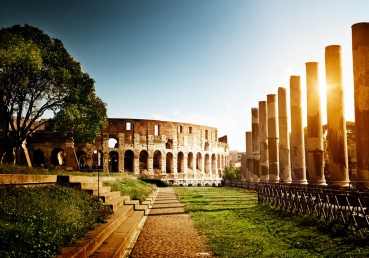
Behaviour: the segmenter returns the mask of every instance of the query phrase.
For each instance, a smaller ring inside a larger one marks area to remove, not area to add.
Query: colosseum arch
[[[33,152],[33,164],[38,167],[41,166],[43,166],[45,163],[45,159],[44,152],[42,150],[38,149],[34,151]]]
[[[126,150],[124,154],[124,170],[128,172],[134,172],[134,152],[131,150]]]
[[[205,142],[204,147],[204,151],[209,151],[210,150],[210,146],[209,142]]]
[[[141,173],[143,170],[147,170],[148,168],[148,152],[146,150],[142,150],[140,153],[139,158],[139,169]]]
[[[173,147],[173,140],[172,139],[168,139],[166,143],[166,149],[172,149]]]
[[[77,154],[78,165],[79,163],[80,168],[82,168],[86,166],[87,166],[86,157],[86,152],[84,151],[77,151],[76,156]]]
[[[213,153],[211,157],[212,161],[211,159],[212,174],[216,174],[217,173],[216,168],[217,168],[216,165],[216,155],[214,154]]]
[[[209,154],[205,154],[205,174],[210,174],[210,167],[211,163],[210,162],[210,158]]]
[[[166,173],[171,173],[175,172],[173,170],[173,154],[170,152],[169,151],[166,155]]]
[[[119,172],[119,155],[117,151],[112,151],[110,152],[109,153],[109,171],[112,172]]]
[[[183,173],[184,171],[184,156],[183,152],[179,152],[178,154],[177,161],[177,169],[178,173]]]
[[[187,168],[191,171],[193,172],[194,168],[194,156],[192,152],[190,152],[188,153],[187,164]]]
[[[161,174],[162,168],[162,155],[160,151],[158,150],[157,149],[154,153],[153,158],[153,166],[154,174]]]
[[[113,137],[110,137],[108,141],[108,144],[109,148],[119,148],[119,140],[118,142],[117,138]]]
[[[201,173],[203,169],[202,166],[202,156],[200,152],[198,152],[196,156],[196,169],[200,171]]]
[[[57,149],[53,149],[51,155],[51,159],[52,165],[56,166],[60,166],[65,165],[65,153],[64,149],[60,148],[55,148]]]

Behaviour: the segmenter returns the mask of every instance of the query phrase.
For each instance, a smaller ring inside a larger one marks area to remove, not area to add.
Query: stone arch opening
[[[209,142],[205,142],[204,149],[204,151],[209,151],[210,150],[210,146]]]
[[[188,169],[193,170],[194,168],[194,163],[193,165],[194,161],[194,156],[192,152],[191,151],[188,155],[187,164]]]
[[[206,154],[205,157],[205,174],[209,174],[210,172],[210,158],[209,154]]]
[[[142,150],[140,153],[139,160],[139,169],[140,171],[147,170],[148,166],[148,152],[146,150]]]
[[[109,137],[108,143],[108,147],[111,148],[117,148],[119,147],[118,140],[115,138],[111,137],[110,139]]]
[[[196,159],[196,169],[202,171],[202,156],[200,152],[198,154],[197,152]]]
[[[172,139],[168,139],[168,141],[166,143],[166,149],[172,149],[173,147],[173,140]]]
[[[57,148],[53,150],[51,154],[51,161],[52,165],[56,166],[60,166],[65,165],[66,158],[65,157],[65,151],[61,148]]]
[[[103,154],[101,150],[95,150],[93,153],[93,168],[102,168],[102,160]]]
[[[111,151],[109,154],[109,171],[112,172],[119,172],[119,155],[117,151]]]
[[[169,152],[168,154],[167,152],[166,159],[166,173],[173,173],[173,154]]]
[[[161,170],[162,166],[162,155],[160,151],[156,150],[154,153],[153,160],[153,168],[156,169]]]
[[[129,172],[133,172],[134,166],[134,152],[131,150],[127,150],[124,155],[124,170]]]
[[[78,163],[80,168],[84,168],[88,167],[86,160],[86,152],[84,151],[77,151],[76,155],[77,157]]]
[[[211,169],[212,167],[212,174],[216,174],[217,170],[216,172],[216,155],[214,154],[212,154]]]
[[[178,154],[177,161],[177,169],[178,173],[183,173],[184,171],[184,156],[183,152],[179,152]]]
[[[33,151],[33,164],[38,167],[45,165],[45,161],[44,152],[42,150],[38,149],[38,150]]]

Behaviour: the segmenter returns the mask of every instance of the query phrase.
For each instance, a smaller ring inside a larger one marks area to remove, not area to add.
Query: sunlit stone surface
[[[301,184],[307,184],[306,176],[305,157],[304,132],[302,114],[302,93],[301,89],[300,76],[290,76],[290,94],[291,116],[291,135],[290,139],[291,143],[291,163],[292,167],[291,171],[292,183]]]
[[[337,45],[334,45],[325,47],[325,65],[326,73],[327,107],[328,133],[327,137],[328,143],[329,167],[329,184],[334,184],[348,187],[349,183],[348,164],[347,145],[346,124],[344,102],[344,92],[342,72],[342,68],[341,47]]]

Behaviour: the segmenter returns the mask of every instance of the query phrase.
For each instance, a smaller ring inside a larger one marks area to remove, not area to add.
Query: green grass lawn
[[[289,213],[274,209],[267,205],[257,205],[257,195],[254,191],[227,188],[203,187],[177,187],[175,190],[180,199],[211,247],[215,255],[221,257],[369,257],[369,245],[368,230],[357,231],[348,230],[337,224],[325,222],[318,222],[314,218],[300,217]]]

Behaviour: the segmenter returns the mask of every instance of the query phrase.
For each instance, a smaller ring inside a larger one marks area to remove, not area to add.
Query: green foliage
[[[35,168],[26,166],[22,166],[14,164],[0,164],[0,174],[21,174],[40,175],[49,175],[53,174],[54,171],[39,168]]]
[[[94,81],[85,74],[83,76],[74,80],[76,87],[72,90],[65,103],[62,110],[60,110],[52,120],[49,120],[47,129],[61,131],[67,133],[73,133],[74,139],[76,143],[88,142],[92,144],[99,135],[101,131],[107,124],[108,119],[107,115],[106,104],[94,93]]]
[[[129,179],[122,179],[124,180],[110,181],[106,181],[105,184],[111,187],[112,191],[120,191],[122,195],[129,196],[130,196],[132,200],[138,200],[142,203],[153,191],[154,190],[154,186],[143,181],[138,179],[133,179],[135,180]]]
[[[241,178],[241,168],[237,167],[235,167],[232,163],[230,166],[226,166],[224,170],[223,179],[225,180],[229,180],[231,181],[236,180],[240,180]]]
[[[28,25],[22,26],[16,25],[11,27],[0,29],[0,91],[2,95],[0,99],[0,123],[5,124],[6,134],[13,137],[8,139],[9,149],[19,149],[24,140],[35,130],[47,122],[41,119],[46,111],[51,111],[55,114],[61,113],[55,120],[53,124],[53,129],[61,129],[65,132],[75,133],[78,140],[92,141],[96,138],[97,130],[101,130],[107,121],[105,104],[94,94],[94,82],[87,73],[83,72],[81,66],[67,51],[60,40],[51,38],[40,29]],[[76,119],[68,117],[64,120],[57,118],[63,115],[69,111]]]
[[[0,257],[53,257],[63,246],[67,246],[77,239],[81,237],[97,223],[105,222],[105,216],[111,212],[96,198],[92,198],[87,194],[81,191],[55,186],[40,188],[10,187],[2,186],[0,190]]]
[[[183,187],[177,187],[175,191],[199,229],[210,245],[215,256],[220,257],[369,257],[369,229],[364,229],[358,231],[346,228],[339,224],[330,222],[322,222],[313,217],[297,217],[293,214],[273,208],[269,205],[258,205],[256,193],[252,191],[227,188]]]

